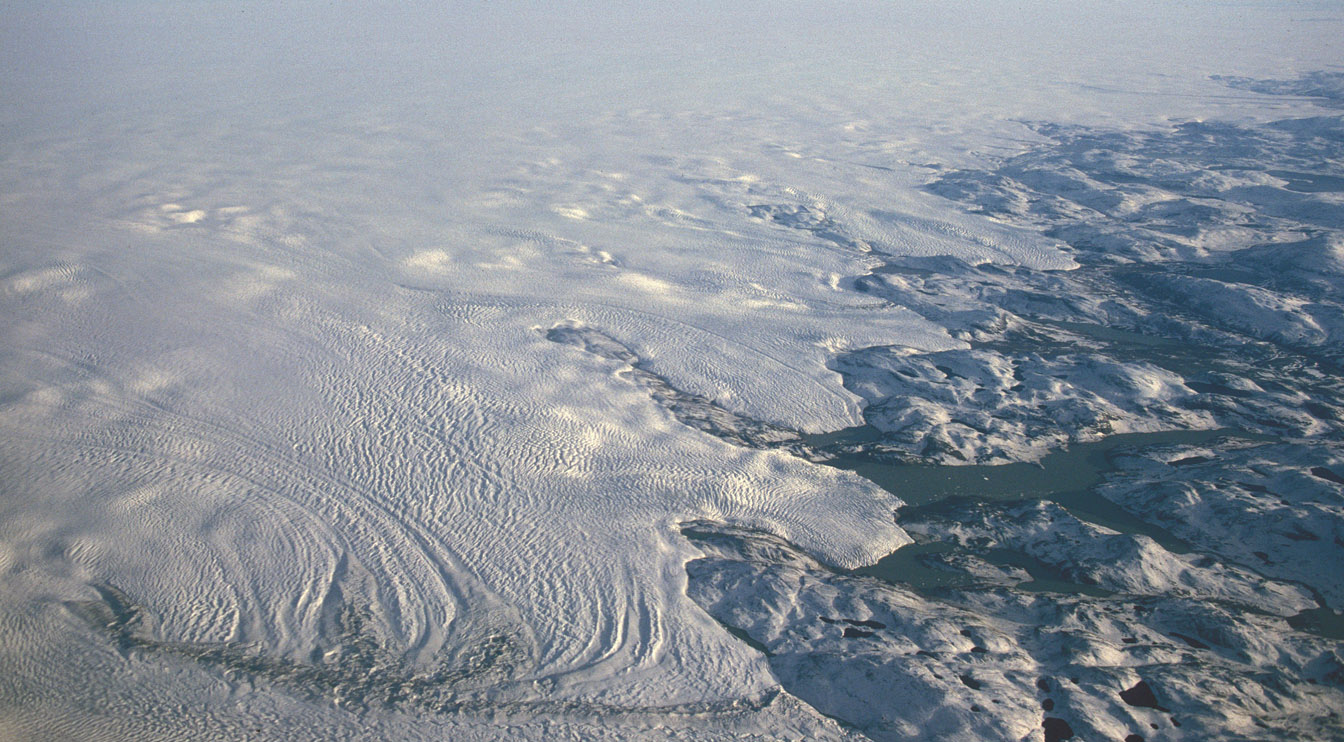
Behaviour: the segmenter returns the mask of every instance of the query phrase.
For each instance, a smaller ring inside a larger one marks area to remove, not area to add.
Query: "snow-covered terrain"
[[[1199,597],[1142,590],[1094,597],[1012,589],[984,577],[927,595],[867,577],[839,574],[770,537],[725,530],[689,530],[707,556],[689,565],[692,595],[714,616],[761,650],[786,688],[824,713],[843,719],[872,740],[1069,738],[1122,739],[1135,734],[1144,739],[1323,739],[1339,737],[1338,699],[1344,664],[1337,642],[1284,630],[1283,620]],[[1130,692],[1142,682],[1150,689],[1150,704]]]
[[[379,4],[348,10],[294,2],[51,4],[5,9],[0,32],[0,739],[527,739],[1324,738],[1344,736],[1340,557],[1344,494],[1344,143],[1338,63],[1344,14],[1329,4],[1077,4],[717,3],[637,9],[614,3]],[[1068,486],[1022,473],[1033,461],[1051,478],[1061,449],[1085,447]],[[946,468],[988,483],[939,490],[918,477]]]

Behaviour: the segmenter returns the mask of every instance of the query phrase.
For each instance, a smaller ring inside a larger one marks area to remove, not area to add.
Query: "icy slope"
[[[689,565],[691,594],[715,617],[759,648],[787,688],[822,711],[848,721],[872,740],[965,739],[1127,739],[1337,739],[1339,686],[1343,666],[1338,643],[1281,631],[1281,619],[1232,611],[1220,603],[1175,596],[1155,597],[1123,592],[1101,598],[1015,590],[983,580],[928,596],[869,577],[838,574],[772,538],[697,525],[688,532],[707,554]]]
[[[489,647],[487,668],[464,673],[463,686],[434,691],[483,699],[653,706],[758,696],[770,687],[769,676],[752,656],[685,603],[682,564],[692,553],[679,539],[675,524],[684,518],[711,518],[760,527],[806,544],[833,563],[855,567],[899,546],[905,538],[890,518],[897,501],[857,477],[772,452],[741,451],[685,428],[606,364],[546,339],[540,329],[579,316],[633,337],[715,341],[718,359],[761,357],[753,348],[660,316],[657,302],[641,296],[645,311],[621,310],[622,295],[586,308],[573,297],[508,297],[482,286],[480,299],[407,289],[324,266],[255,267],[255,247],[204,234],[144,235],[113,228],[85,233],[94,245],[136,240],[134,253],[90,251],[58,270],[28,269],[8,279],[11,315],[5,414],[6,542],[15,593],[92,600],[91,585],[115,585],[150,618],[138,630],[159,643],[223,643],[278,661],[339,663],[349,650],[338,634],[338,619],[347,609],[361,615],[361,634],[410,671],[470,668]],[[803,378],[802,389],[844,410],[840,391]],[[45,665],[42,652],[30,652],[19,667]],[[705,662],[725,663],[721,672],[705,673]]]

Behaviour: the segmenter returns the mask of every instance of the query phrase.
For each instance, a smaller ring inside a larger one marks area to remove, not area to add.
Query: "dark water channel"
[[[890,463],[862,455],[837,458],[828,464],[857,473],[901,498],[907,504],[900,512],[907,517],[953,515],[957,509],[976,502],[1020,502],[1045,500],[1058,504],[1080,519],[1121,533],[1146,535],[1171,553],[1190,553],[1191,545],[1162,528],[1141,519],[1093,491],[1115,469],[1114,456],[1124,452],[1158,445],[1197,445],[1230,438],[1257,441],[1274,441],[1274,436],[1233,429],[1122,434],[1054,452],[1033,463],[958,466]],[[940,558],[967,554],[997,567],[1024,570],[1031,578],[1014,586],[1017,590],[1107,597],[1114,593],[1097,586],[1080,583],[1053,566],[1022,552],[1002,548],[972,549],[945,542],[909,544],[871,565],[852,571],[927,594],[975,585],[977,577],[951,568],[936,566]],[[1306,610],[1287,621],[1295,629],[1331,639],[1344,640],[1344,615],[1333,610],[1316,594],[1322,607]],[[867,425],[833,433],[805,437],[806,443],[820,447],[839,444],[869,442],[880,438],[880,433]]]
[[[1079,444],[1043,457],[1039,462],[964,466],[889,463],[861,455],[840,458],[827,463],[859,474],[906,501],[905,515],[940,515],[974,502],[1018,502],[1044,500],[1054,502],[1082,520],[1123,533],[1146,535],[1172,553],[1189,553],[1190,545],[1159,526],[1146,522],[1092,490],[1114,469],[1113,458],[1119,452],[1157,445],[1197,445],[1228,437],[1271,441],[1271,437],[1226,429],[1218,430],[1120,434],[1093,443]],[[929,557],[963,550],[952,544],[934,543],[908,545],[859,572],[922,591],[961,586],[970,583],[970,577],[947,569],[928,566]],[[1058,570],[1027,555],[1006,549],[989,549],[975,552],[975,556],[997,566],[1021,568],[1033,577],[1018,589],[1102,595],[1110,594],[1100,588],[1071,581]],[[876,434],[870,428],[858,428],[807,441],[818,445],[860,441]]]

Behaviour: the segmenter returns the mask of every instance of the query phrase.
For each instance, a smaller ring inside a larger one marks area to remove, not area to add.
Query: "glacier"
[[[0,661],[0,736],[21,739],[517,739],[1340,738],[1344,667],[1339,623],[1344,413],[1344,228],[1337,7],[1308,3],[1073,6],[1056,2],[931,8],[916,2],[724,4],[635,8],[612,2],[377,4],[342,11],[297,0],[220,5],[140,1],[112,6],[61,2],[8,9],[0,23]],[[1074,492],[1017,482],[1022,470],[1106,441]],[[981,488],[934,496],[910,467],[983,476]]]

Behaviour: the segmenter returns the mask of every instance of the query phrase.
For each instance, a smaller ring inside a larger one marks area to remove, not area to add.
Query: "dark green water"
[[[968,586],[974,582],[973,578],[961,573],[924,564],[924,558],[931,555],[955,553],[960,550],[956,545],[945,543],[910,544],[885,557],[875,564],[855,570],[854,573],[875,577],[894,584],[899,584],[923,592]],[[1093,585],[1085,585],[1071,580],[1057,569],[1025,554],[1007,549],[991,549],[977,552],[976,556],[991,564],[1002,567],[1017,567],[1028,573],[1032,579],[1014,585],[1015,590],[1085,594],[1097,597],[1107,597],[1114,593]]]
[[[854,456],[830,461],[831,465],[858,473],[907,502],[906,513],[938,514],[969,502],[1013,502],[1039,500],[1055,502],[1080,519],[1123,533],[1145,535],[1173,553],[1189,553],[1191,546],[1168,531],[1140,519],[1092,490],[1114,469],[1113,457],[1123,452],[1157,445],[1197,445],[1227,438],[1261,441],[1276,440],[1271,436],[1230,429],[1123,434],[1049,454],[1036,463],[965,466],[884,463],[868,457]],[[1018,590],[1108,597],[1113,592],[1073,580],[1056,568],[1023,553],[1003,548],[970,550],[947,542],[911,544],[854,573],[874,577],[924,593],[971,586],[977,579],[960,571],[934,566],[938,555],[966,552],[995,566],[1020,568],[1032,578],[1013,587]],[[1295,629],[1331,639],[1344,640],[1344,615],[1325,606],[1305,611],[1287,621]],[[870,442],[881,435],[867,425],[808,439],[814,445]]]
[[[1339,613],[1327,607],[1321,607],[1304,611],[1288,619],[1289,625],[1298,630],[1318,635],[1330,639],[1344,641],[1344,614]]]
[[[1053,452],[1035,463],[959,466],[887,463],[860,455],[836,459],[829,464],[857,473],[906,501],[906,511],[935,515],[969,502],[1010,502],[1044,500],[1055,502],[1080,519],[1123,533],[1145,535],[1173,553],[1188,553],[1191,546],[1168,531],[1139,518],[1093,491],[1114,468],[1113,457],[1123,451],[1159,445],[1195,445],[1230,437],[1267,441],[1270,437],[1233,430],[1213,430],[1123,434]],[[960,547],[939,543],[909,545],[856,572],[922,591],[962,586],[973,581],[968,575],[926,564],[927,556],[953,552]],[[1033,578],[1016,589],[1108,596],[1105,590],[1073,581],[1056,569],[1022,553],[1004,549],[977,550],[974,555],[994,565],[1019,567]],[[866,426],[827,435],[825,443],[851,443],[874,439],[877,432]]]
[[[1267,440],[1271,438],[1232,430],[1212,430],[1120,434],[1092,443],[1080,444],[1052,453],[1033,463],[961,466],[890,464],[864,457],[841,458],[829,463],[861,475],[899,497],[911,507],[924,509],[945,501],[1011,501],[1046,500],[1056,502],[1081,519],[1121,532],[1146,535],[1170,551],[1183,554],[1190,550],[1188,544],[1161,528],[1140,519],[1092,491],[1114,467],[1111,457],[1121,451],[1159,445],[1196,445],[1227,437]]]

